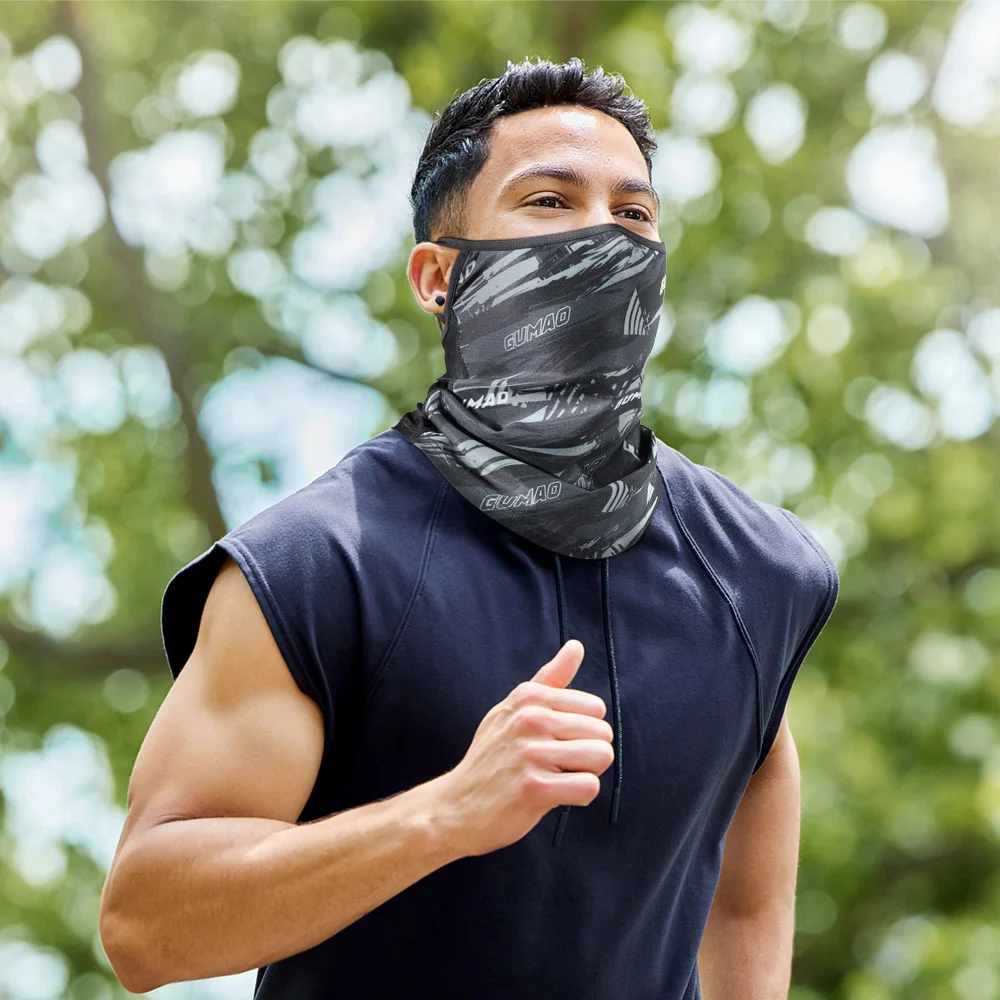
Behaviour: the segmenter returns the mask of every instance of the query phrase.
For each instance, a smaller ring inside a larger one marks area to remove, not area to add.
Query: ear
[[[431,242],[423,242],[416,245],[411,252],[407,269],[408,279],[418,304],[426,312],[440,314],[444,313],[445,305],[435,302],[437,296],[446,297],[451,270],[459,251]]]

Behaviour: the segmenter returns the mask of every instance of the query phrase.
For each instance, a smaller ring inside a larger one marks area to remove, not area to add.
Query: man
[[[790,513],[755,502],[718,474],[689,462],[641,424],[640,386],[663,300],[665,266],[649,163],[654,143],[645,107],[614,77],[569,64],[523,63],[457,97],[432,128],[412,186],[416,240],[407,271],[418,303],[440,321],[447,368],[415,411],[353,450],[318,480],[237,528],[174,577],[163,598],[163,637],[174,682],[140,750],[129,789],[129,813],[102,898],[101,937],[119,979],[132,990],[257,968],[257,1000],[368,997],[770,1000],[788,996],[799,822],[799,765],[784,711],[794,673],[832,610],[838,586],[833,565]]]

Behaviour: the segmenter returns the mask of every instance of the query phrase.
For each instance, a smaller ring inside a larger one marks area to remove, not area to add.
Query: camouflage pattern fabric
[[[656,470],[656,439],[651,429],[641,424],[641,386],[660,318],[666,277],[664,244],[644,239],[616,223],[529,239],[482,241],[442,238],[436,242],[460,250],[451,272],[442,328],[446,372],[430,388],[424,401],[400,419],[394,428],[425,453],[444,476],[477,508],[526,539],[562,555],[593,559],[615,555],[636,543],[661,499],[662,484]]]

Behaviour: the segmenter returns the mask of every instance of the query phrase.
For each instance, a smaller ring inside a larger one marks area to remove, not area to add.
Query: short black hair
[[[489,153],[489,139],[494,124],[499,118],[552,105],[576,105],[599,111],[620,122],[633,136],[651,173],[656,142],[645,103],[633,95],[620,74],[606,74],[601,66],[587,72],[581,60],[575,57],[563,63],[526,59],[518,64],[509,63],[502,76],[485,80],[458,95],[433,122],[417,165],[410,196],[416,242],[430,239],[432,229],[446,213],[458,211],[462,198],[485,163]]]

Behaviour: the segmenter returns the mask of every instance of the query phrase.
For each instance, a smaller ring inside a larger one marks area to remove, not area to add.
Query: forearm
[[[256,818],[205,818],[165,822],[135,837],[118,858],[108,878],[102,902],[101,936],[110,960],[123,985],[135,992],[146,992],[164,983],[230,974],[252,969],[317,945],[422,878],[461,855],[435,824],[433,781],[396,796],[303,825]]]
[[[792,902],[779,903],[747,913],[725,913],[713,906],[699,952],[699,969],[703,1000],[787,1000],[790,987],[794,915]]]
[[[800,778],[798,756],[786,718],[764,763],[751,780],[728,830],[719,882],[699,950],[699,968],[704,1000],[787,1000],[790,986],[800,823]]]

